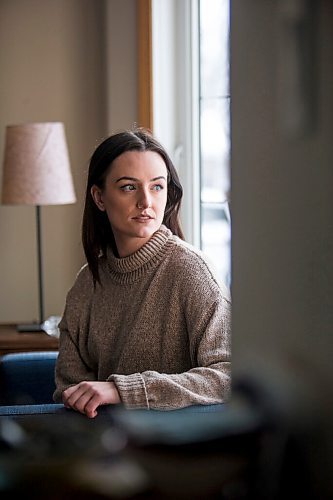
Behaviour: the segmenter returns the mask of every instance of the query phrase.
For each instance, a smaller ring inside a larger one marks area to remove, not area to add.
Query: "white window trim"
[[[199,106],[199,44],[197,28],[198,24],[198,0],[152,0],[152,50],[153,72],[153,113],[154,133],[167,150],[176,166],[184,189],[181,218],[186,240],[199,248],[200,244],[200,205]]]

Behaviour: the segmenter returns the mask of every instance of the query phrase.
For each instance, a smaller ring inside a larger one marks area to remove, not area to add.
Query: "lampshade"
[[[6,132],[3,170],[2,193],[2,204],[39,205],[47,205],[70,204],[76,201],[71,172],[68,152],[63,122],[46,122],[44,123],[32,123],[8,126]]]

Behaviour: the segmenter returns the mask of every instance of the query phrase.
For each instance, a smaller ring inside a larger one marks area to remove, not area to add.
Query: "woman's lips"
[[[139,215],[132,218],[135,220],[141,222],[146,222],[153,219],[154,218],[149,215]]]

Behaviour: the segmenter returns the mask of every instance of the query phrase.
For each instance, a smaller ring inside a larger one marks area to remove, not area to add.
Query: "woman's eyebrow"
[[[130,177],[124,176],[120,178],[115,181],[118,182],[123,180],[127,180],[136,181],[136,182],[140,180],[139,179],[132,177]]]
[[[132,177],[130,177],[124,176],[116,180],[116,183],[123,180],[128,180],[137,182],[141,182],[140,179]],[[166,178],[163,176],[159,176],[150,180],[149,182],[153,182],[158,180],[163,179],[166,181]]]
[[[153,182],[158,180],[163,179],[166,181],[166,180],[165,176],[160,176],[156,177],[150,180],[150,182]]]

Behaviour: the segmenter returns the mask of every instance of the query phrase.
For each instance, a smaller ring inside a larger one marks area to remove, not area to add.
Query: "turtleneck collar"
[[[171,240],[172,233],[166,226],[162,225],[152,236],[148,242],[144,244],[141,248],[129,256],[122,258],[116,258],[110,248],[107,253],[107,262],[108,270],[114,280],[120,283],[132,283],[136,281],[144,274],[157,265],[165,256]]]

